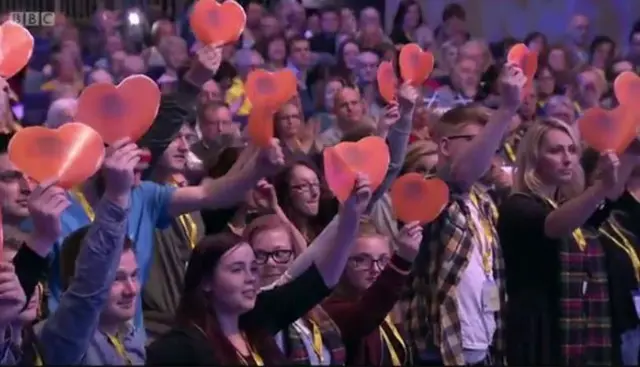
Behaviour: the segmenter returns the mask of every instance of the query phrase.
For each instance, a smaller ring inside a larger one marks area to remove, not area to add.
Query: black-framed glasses
[[[358,254],[350,257],[348,261],[349,265],[355,270],[360,271],[371,270],[375,266],[380,270],[384,269],[389,262],[390,261],[390,257],[386,255],[381,256],[381,257],[376,259],[371,256],[367,254]]]
[[[288,263],[291,259],[293,255],[293,250],[277,250],[272,252],[262,251],[255,251],[255,260],[258,265],[265,265],[268,261],[270,257],[274,262],[278,264],[284,264]]]
[[[455,135],[447,136],[446,139],[451,140],[462,139],[467,141],[471,141],[477,135],[469,134],[463,134],[459,135]]]

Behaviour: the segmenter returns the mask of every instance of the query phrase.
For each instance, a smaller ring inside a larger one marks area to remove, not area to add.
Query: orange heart
[[[534,77],[537,70],[538,64],[538,53],[535,51],[530,51],[525,44],[520,43],[515,45],[509,50],[507,58],[508,63],[514,64],[521,68],[528,81],[532,81]]]
[[[629,109],[621,106],[610,111],[597,107],[586,110],[578,122],[579,129],[582,137],[588,145],[600,152],[608,150],[613,150],[619,154],[625,151],[628,146],[638,135],[638,120],[634,113]]]
[[[143,75],[133,75],[126,78],[117,86],[107,83],[95,83],[84,89],[79,98],[76,116],[76,120],[88,125],[97,131],[107,144],[111,144],[126,136],[135,141],[144,135],[151,126],[157,114],[161,97],[159,88],[153,80]]]
[[[394,70],[392,63],[388,61],[382,61],[377,70],[377,79],[378,87],[380,94],[384,100],[390,103],[394,101],[396,96],[396,92],[399,82]]]
[[[8,152],[10,161],[27,176],[38,182],[56,178],[59,180],[58,186],[68,189],[82,183],[95,174],[101,166],[105,152],[104,144],[98,132],[85,124],[74,122],[65,124],[56,130],[38,126],[25,128],[17,132],[9,143]]]
[[[260,108],[252,107],[251,111],[248,118],[247,131],[249,137],[256,146],[266,148],[270,146],[271,140],[274,136],[274,111],[264,108]]]
[[[626,71],[618,75],[614,81],[614,92],[617,99],[620,105],[629,106],[633,105],[637,107],[637,103],[634,104],[634,100],[640,93],[640,77],[633,72]],[[635,107],[636,111],[639,108]]]
[[[349,196],[354,188],[356,173],[362,173],[367,175],[371,184],[373,190],[377,189],[383,181],[387,172],[390,160],[389,151],[384,139],[376,136],[372,136],[361,139],[357,142],[343,142],[333,147],[324,149],[323,157],[325,176],[328,186],[340,202],[344,202]]]
[[[270,72],[263,69],[252,70],[248,75],[245,85],[246,95],[253,107],[266,108],[274,111],[278,109],[293,98],[297,93],[297,80],[295,74],[289,69],[284,69],[274,72]]]
[[[16,22],[10,21],[6,21],[0,27],[0,76],[7,79],[15,75],[26,66],[33,53],[34,45],[34,41],[33,37],[28,30]]]
[[[439,178],[426,179],[421,175],[417,173],[408,173],[398,178],[391,187],[390,194],[394,212],[397,218],[405,223],[417,221],[422,224],[429,223],[438,217],[449,201],[449,189],[446,183]]]
[[[246,23],[246,14],[243,8],[236,1],[228,0],[221,4],[213,0],[200,0],[195,3],[190,19],[190,25],[197,39],[206,45],[213,44],[223,45],[237,40],[244,30]]]
[[[433,55],[427,51],[423,51],[421,47],[414,43],[403,45],[399,57],[400,72],[403,80],[417,87],[422,85],[427,79],[433,70],[435,61]]]

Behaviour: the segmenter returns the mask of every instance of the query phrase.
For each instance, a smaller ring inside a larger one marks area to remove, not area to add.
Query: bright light
[[[130,25],[136,26],[140,24],[140,15],[136,12],[130,12],[128,15],[128,21]]]

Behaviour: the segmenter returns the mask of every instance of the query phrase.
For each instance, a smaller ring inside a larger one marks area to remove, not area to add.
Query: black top
[[[407,37],[407,36],[405,32],[400,28],[396,28],[390,33],[390,38],[393,43],[397,45],[403,45],[408,44],[413,42]]]
[[[562,271],[560,252],[564,239],[552,239],[546,236],[544,228],[547,215],[555,209],[537,196],[521,194],[511,194],[499,208],[499,219],[497,228],[505,262],[508,300],[507,323],[507,338],[508,342],[507,357],[511,364],[555,365],[561,362],[561,332],[559,323],[560,311],[561,284],[559,277]],[[608,216],[611,207],[607,205],[594,213],[584,227],[597,228]]]
[[[637,327],[639,322],[632,299],[631,292],[637,290],[640,286],[636,280],[633,265],[627,253],[617,246],[608,236],[600,234],[600,238],[606,255],[607,267],[609,278],[609,293],[611,301],[612,327],[615,338],[623,332]],[[626,192],[613,204],[612,216],[620,227],[625,238],[634,246],[636,253],[640,255],[640,244],[638,240],[640,235],[640,205],[630,193]],[[620,241],[609,225],[604,225],[603,229]]]
[[[38,283],[46,279],[46,275],[48,271],[48,263],[46,259],[41,257],[25,244],[23,244],[13,259],[13,264],[15,268],[15,272],[26,296],[27,301],[24,308],[26,308],[35,290]]]
[[[240,325],[249,325],[255,329],[262,329],[274,335],[301,317],[330,294],[332,290],[326,286],[323,279],[315,265],[313,265],[297,278],[286,284],[260,293],[252,310],[241,316]],[[173,366],[182,365],[217,365],[216,357],[210,347],[206,336],[195,327],[184,326],[175,328],[152,343],[147,349],[147,365],[169,365]]]

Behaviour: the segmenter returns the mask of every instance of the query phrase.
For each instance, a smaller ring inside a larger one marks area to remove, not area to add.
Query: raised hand
[[[276,192],[274,186],[264,179],[261,179],[256,186],[253,193],[253,198],[255,202],[256,206],[266,209],[270,209],[274,211],[279,207]]]
[[[220,66],[222,59],[222,48],[214,44],[206,45],[197,50],[197,57],[199,62],[206,68],[215,74]]]
[[[105,194],[112,200],[120,199],[124,197],[128,198],[128,195],[134,184],[135,180],[135,175],[134,170],[136,166],[140,161],[141,149],[129,139],[125,138],[118,141],[107,149],[106,157],[103,164],[103,171],[106,189]]]
[[[29,245],[32,249],[43,257],[48,254],[52,246],[58,239],[62,232],[60,218],[62,214],[70,204],[69,200],[64,189],[55,186],[56,182],[53,180],[49,180],[38,185],[31,193],[28,200],[28,207],[34,228]]]
[[[595,172],[595,180],[601,184],[603,189],[607,191],[614,189],[618,184],[618,174],[620,163],[618,156],[614,152],[610,151],[602,152],[599,160],[598,160]]]
[[[258,163],[257,167],[262,174],[263,172],[262,177],[272,176],[279,171],[279,169],[283,167],[285,163],[284,154],[281,147],[278,139],[273,138],[270,143],[269,147],[262,148],[258,156]]]
[[[344,204],[344,209],[349,211],[359,216],[363,214],[368,206],[370,200],[372,195],[372,190],[370,182],[367,176],[363,174],[358,173],[356,177],[356,181],[352,192],[350,196]]]
[[[14,321],[21,311],[26,303],[26,297],[18,278],[15,273],[14,266],[8,262],[2,262],[0,265],[0,327],[5,327]]]
[[[378,126],[381,131],[386,131],[400,119],[400,113],[399,106],[397,102],[393,102],[386,105]]]
[[[500,107],[513,111],[517,110],[520,105],[522,100],[523,88],[527,80],[527,78],[519,67],[513,64],[506,64],[499,78],[500,103]]]
[[[405,224],[398,234],[395,239],[396,247],[396,253],[406,261],[413,262],[417,256],[419,251],[420,245],[422,241],[422,236],[423,228],[417,221]]]
[[[419,93],[416,87],[415,87],[410,84],[405,82],[398,88],[398,92],[397,94],[399,103],[401,107],[407,106],[411,107],[414,106],[416,102],[419,97]]]

